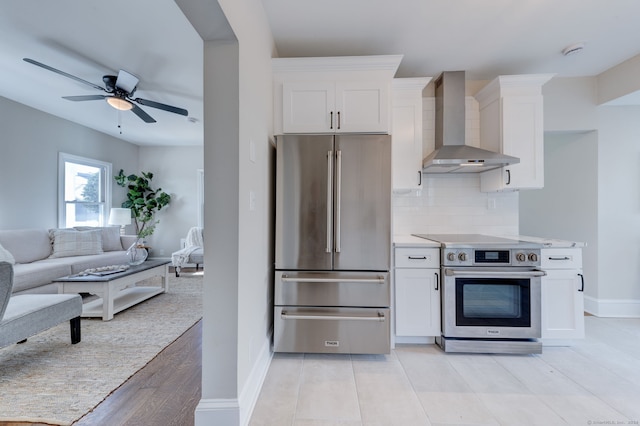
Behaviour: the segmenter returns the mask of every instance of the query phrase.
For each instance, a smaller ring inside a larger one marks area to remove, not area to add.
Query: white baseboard
[[[208,426],[212,425],[227,426],[239,426],[240,412],[239,404],[237,399],[201,399],[195,411],[195,417],[194,426]]]
[[[274,353],[271,349],[271,337],[273,332],[273,328],[263,343],[262,347],[248,379],[240,394],[239,400],[240,404],[240,425],[248,425],[265,379]]]
[[[609,317],[632,318],[640,318],[640,300],[624,299],[597,299],[589,296],[585,296],[585,311],[597,317]]]
[[[271,332],[264,341],[262,347],[248,379],[243,388],[238,399],[201,399],[195,411],[195,426],[247,426],[256,403],[270,365],[273,354],[271,347]]]

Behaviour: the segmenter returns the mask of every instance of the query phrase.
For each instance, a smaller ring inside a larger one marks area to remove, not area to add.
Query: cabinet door
[[[377,81],[345,81],[336,83],[335,112],[335,132],[340,133],[352,133],[356,132],[377,133],[389,133],[389,83]]]
[[[334,110],[335,104],[335,84],[331,82],[284,82],[283,87],[283,133],[333,133],[335,129],[335,123],[336,119]]]
[[[392,155],[393,189],[406,189],[419,188],[422,182],[422,101],[420,97],[415,99],[402,98],[393,100],[392,109]]]
[[[547,270],[547,276],[542,278],[542,339],[571,339],[584,338],[584,297],[582,283],[581,270]]]
[[[502,127],[503,153],[509,155],[520,158],[520,163],[505,168],[506,173],[505,180],[505,185],[517,189],[540,188],[544,187],[543,116],[543,96],[516,96],[514,97],[503,97],[502,102]]]
[[[438,269],[395,269],[395,327],[397,336],[440,336],[440,297],[438,275]]]

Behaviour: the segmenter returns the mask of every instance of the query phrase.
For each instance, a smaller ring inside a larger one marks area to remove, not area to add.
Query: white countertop
[[[573,241],[548,238],[531,236],[519,235],[512,238],[517,238],[524,241],[532,242],[541,244],[545,247],[542,248],[582,248],[586,246],[586,243]]]
[[[440,247],[440,243],[418,237],[408,234],[404,234],[400,235],[394,235],[393,242],[395,247],[431,247],[438,248]]]
[[[566,240],[522,235],[518,235],[514,236],[505,236],[505,238],[512,238],[535,243],[542,244],[544,248],[582,248],[586,246],[586,243]],[[429,240],[414,236],[410,234],[401,234],[397,235],[394,235],[393,240],[394,246],[399,247],[440,247],[439,243]]]

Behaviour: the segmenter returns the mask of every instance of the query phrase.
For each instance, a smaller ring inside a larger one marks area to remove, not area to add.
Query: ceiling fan
[[[185,109],[160,103],[153,101],[140,98],[133,98],[133,95],[136,90],[139,79],[134,75],[124,70],[120,70],[117,76],[111,75],[107,75],[103,76],[104,87],[92,83],[83,79],[34,60],[29,58],[23,58],[24,61],[64,76],[107,93],[106,95],[95,95],[65,96],[62,98],[72,101],[79,101],[104,100],[115,109],[125,111],[130,110],[146,123],[153,123],[157,121],[148,114],[136,104],[152,107],[184,116],[188,116],[188,111]]]

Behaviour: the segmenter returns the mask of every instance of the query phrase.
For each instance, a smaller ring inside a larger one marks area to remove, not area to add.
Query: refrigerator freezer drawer
[[[379,354],[390,354],[390,326],[389,309],[365,308],[316,308],[306,307],[276,306],[274,310],[274,352],[320,353]]]
[[[275,305],[350,307],[390,307],[390,301],[389,272],[311,272],[275,271]]]

